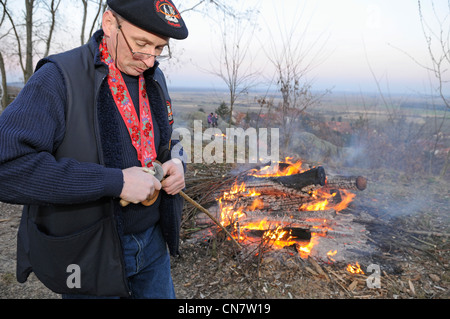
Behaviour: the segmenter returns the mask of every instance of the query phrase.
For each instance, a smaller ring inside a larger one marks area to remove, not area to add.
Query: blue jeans
[[[175,299],[175,294],[170,269],[170,258],[159,224],[141,233],[135,234],[124,235],[122,241],[125,265],[129,286],[131,293],[131,298],[142,299]],[[62,295],[63,299],[118,299],[113,297],[102,297],[82,295]]]

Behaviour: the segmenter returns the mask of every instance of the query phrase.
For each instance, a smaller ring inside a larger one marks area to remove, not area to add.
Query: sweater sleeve
[[[59,204],[69,204],[89,202],[105,197],[118,197],[122,191],[123,183],[123,175],[120,169],[108,168],[95,163],[80,162],[70,158],[55,159],[53,155],[63,139],[65,130],[65,113],[66,91],[63,78],[56,65],[52,63],[46,63],[33,75],[14,101],[5,110],[0,117],[0,201],[16,204],[34,204],[38,205]]]

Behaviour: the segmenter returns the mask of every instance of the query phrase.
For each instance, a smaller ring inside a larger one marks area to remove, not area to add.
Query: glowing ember
[[[348,264],[346,269],[347,269],[348,272],[355,274],[364,274],[364,273],[361,268],[358,262],[357,261],[354,265]]]
[[[253,201],[253,202],[249,209],[251,211],[253,211],[257,209],[263,209],[264,207],[264,202],[261,200],[257,198]]]
[[[263,236],[263,240],[271,241],[275,241],[276,242],[282,240],[287,236],[288,237],[285,241],[289,241],[291,238],[292,240],[291,231],[289,232],[285,230],[283,230],[281,226],[279,226],[274,230],[269,230],[265,232]]]
[[[332,251],[331,249],[327,254],[328,258],[333,262],[335,262],[335,259],[333,258],[331,258],[337,254],[337,250]]]

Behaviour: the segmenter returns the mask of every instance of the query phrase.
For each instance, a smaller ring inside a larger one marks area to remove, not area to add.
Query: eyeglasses
[[[133,50],[128,42],[120,24],[119,23],[118,27],[121,32],[126,43],[134,59],[141,60],[145,60],[151,57],[155,57],[156,60],[160,62],[171,58],[171,54],[170,47],[167,45],[162,48],[158,47],[155,49],[157,54],[156,55],[147,53],[137,52],[133,51]]]

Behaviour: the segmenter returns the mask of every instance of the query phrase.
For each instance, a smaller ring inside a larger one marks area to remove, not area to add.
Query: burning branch
[[[190,203],[200,210],[213,220],[215,224],[219,226],[228,236],[239,249],[243,249],[242,248],[239,244],[229,232],[222,225],[210,212],[195,201],[186,194],[184,192],[180,192],[180,193],[183,197],[185,199]]]
[[[326,186],[330,188],[342,189],[351,190],[357,190],[362,191],[366,189],[367,185],[367,179],[361,176],[348,176],[350,177],[342,176],[332,176],[328,178],[326,182]]]

